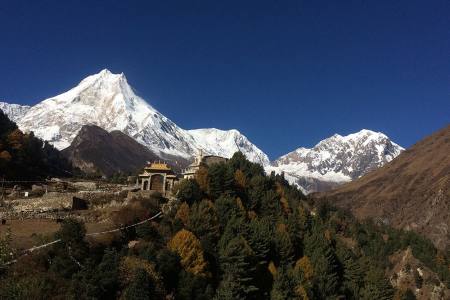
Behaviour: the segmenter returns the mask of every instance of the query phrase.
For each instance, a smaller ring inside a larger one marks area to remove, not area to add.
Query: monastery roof
[[[157,162],[153,162],[145,167],[146,170],[153,170],[168,171],[172,171],[172,169],[165,163]]]

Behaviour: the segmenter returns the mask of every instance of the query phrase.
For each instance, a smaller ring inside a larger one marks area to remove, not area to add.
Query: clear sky
[[[402,146],[408,147],[423,137],[450,123],[450,1],[444,0],[311,1],[138,1],[88,1],[2,0],[0,6],[0,99],[10,103],[34,104],[48,97],[56,95],[76,85],[83,78],[106,67],[115,73],[124,72],[136,92],[161,112],[183,128],[214,127],[224,129],[237,128],[273,159],[300,146],[311,146],[334,133],[347,134],[365,128],[384,132]]]

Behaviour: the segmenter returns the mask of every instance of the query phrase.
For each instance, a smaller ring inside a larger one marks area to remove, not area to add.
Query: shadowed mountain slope
[[[104,175],[109,176],[116,172],[128,173],[132,173],[137,171],[145,166],[146,162],[160,159],[157,155],[152,152],[146,147],[127,135],[119,131],[108,132],[100,127],[93,125],[84,125],[69,147],[61,151],[72,163],[76,167],[87,173],[94,173],[98,172]]]

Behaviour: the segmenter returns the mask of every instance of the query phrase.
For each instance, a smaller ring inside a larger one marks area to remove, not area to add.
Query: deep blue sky
[[[116,73],[125,72],[129,82],[144,99],[183,128],[217,127],[223,129],[237,128],[272,158],[302,146],[311,146],[334,133],[347,134],[365,128],[384,132],[397,142],[406,147],[450,122],[450,0],[367,1],[203,1],[37,1],[3,0],[0,5],[0,100],[30,105],[71,88],[86,76],[107,68]]]

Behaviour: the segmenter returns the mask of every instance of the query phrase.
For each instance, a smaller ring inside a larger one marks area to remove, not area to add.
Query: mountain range
[[[361,219],[371,218],[388,225],[415,231],[429,238],[438,248],[445,249],[450,243],[450,125],[427,137],[401,153],[397,158],[390,163],[358,179],[348,183],[332,191],[312,195],[313,197],[324,198],[336,205],[350,211],[356,216]]]
[[[122,132],[147,148],[151,154],[162,159],[171,160],[175,158],[185,161],[192,159],[200,150],[206,154],[231,157],[234,152],[240,151],[250,160],[264,166],[267,172],[284,173],[287,180],[301,188],[305,193],[326,190],[357,178],[395,158],[403,149],[382,133],[365,130],[346,136],[335,135],[320,142],[312,149],[300,148],[271,162],[265,153],[249,141],[247,137],[236,130],[221,130],[213,128],[188,130],[181,128],[154,108],[146,101],[137,95],[128,83],[124,74],[114,74],[105,68],[99,73],[86,77],[77,86],[62,94],[44,100],[33,106],[25,106],[0,102],[0,108],[24,131],[33,131],[36,136],[48,141],[61,150],[70,147],[70,152],[75,154],[78,143],[73,144],[84,125],[94,125],[108,132]],[[84,134],[83,142],[89,135]],[[91,143],[89,149],[93,151]]]
[[[363,129],[356,133],[343,136],[336,134],[329,138],[323,140],[312,148],[299,148],[275,160],[265,169],[279,173],[284,172],[286,179],[290,182],[299,186],[307,193],[327,190],[358,178],[367,173],[380,167],[389,162],[401,153],[404,149],[392,141],[382,133]]]

